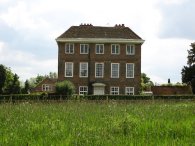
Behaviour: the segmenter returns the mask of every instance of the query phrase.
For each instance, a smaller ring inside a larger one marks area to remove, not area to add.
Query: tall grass
[[[54,103],[28,103],[6,104],[0,104],[0,145],[16,145],[20,146],[25,145],[34,145],[38,146],[47,145],[76,145],[81,146],[104,145],[108,146],[113,145],[121,146],[138,145],[154,146],[159,145],[167,146],[174,145],[195,145],[195,102],[191,101],[192,102],[167,102],[157,101],[153,102],[149,101],[131,102],[115,102],[117,101],[104,102],[66,101],[68,102]]]

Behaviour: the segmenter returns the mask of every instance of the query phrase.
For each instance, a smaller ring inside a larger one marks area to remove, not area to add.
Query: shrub
[[[56,93],[59,94],[65,95],[69,96],[74,94],[75,92],[75,87],[73,83],[69,81],[64,80],[66,81],[58,82],[56,84]]]

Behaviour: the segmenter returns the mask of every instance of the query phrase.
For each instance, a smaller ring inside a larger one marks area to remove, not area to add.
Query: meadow
[[[0,103],[0,146],[28,146],[26,145],[33,146],[55,146],[102,146],[155,146],[181,146],[188,145],[192,146],[195,145],[195,101],[167,101],[163,100],[159,101],[144,100],[142,101],[75,101],[53,102],[33,102],[11,103]]]

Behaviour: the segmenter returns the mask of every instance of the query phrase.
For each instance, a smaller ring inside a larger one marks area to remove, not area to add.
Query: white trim
[[[126,78],[134,78],[134,74],[135,72],[134,69],[135,71],[135,67],[134,63],[126,63]],[[133,65],[133,76],[129,77],[127,75],[127,65],[129,64]]]
[[[124,39],[120,38],[122,39],[118,38],[57,38],[56,41],[59,42],[68,42],[77,43],[81,42],[88,43],[131,43],[138,44],[142,44],[146,41],[145,40],[139,39]]]
[[[111,78],[119,78],[120,65],[119,63],[111,63]],[[118,76],[117,77],[113,77],[112,70],[112,66],[113,64],[117,64],[118,66]]]
[[[74,71],[74,63],[72,62],[65,62],[65,77],[73,77]],[[67,76],[66,73],[66,64],[68,63],[72,64],[72,76]]]
[[[96,62],[95,65],[95,78],[103,78],[104,76],[104,63],[100,62]],[[102,64],[103,68],[102,66],[102,76],[96,76],[96,65],[98,64]]]
[[[79,77],[86,78],[88,77],[88,62],[80,62],[79,69]],[[81,76],[81,64],[86,64],[87,66],[87,76]]]
[[[92,86],[95,87],[104,87],[107,86],[103,83],[93,83]]]

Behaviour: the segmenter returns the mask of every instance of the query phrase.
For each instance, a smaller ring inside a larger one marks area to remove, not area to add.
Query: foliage
[[[150,79],[145,73],[141,73],[141,91],[145,91],[150,90],[151,86],[153,86],[154,85],[152,81]]]
[[[30,88],[31,90],[29,80],[26,80],[24,84],[24,88],[22,89],[22,93],[25,94],[31,93],[30,92]]]
[[[194,137],[195,129],[194,125],[195,121],[194,111],[195,107],[195,103],[186,101],[174,102],[159,101],[153,102],[144,101],[130,102],[117,102],[113,101],[109,102],[81,102],[70,101],[66,102],[45,104],[40,102],[38,103],[34,103],[26,102],[18,104],[0,104],[0,145],[6,146],[11,145],[76,145],[80,146],[113,145],[119,146],[136,145],[156,145],[160,146],[171,145],[195,145]]]
[[[119,101],[127,101],[127,102],[132,100],[136,101],[135,100],[141,101],[139,100],[145,101],[159,100],[181,100],[186,99],[194,100],[195,98],[195,96],[193,95],[84,95],[86,96],[80,95],[67,95],[65,94],[57,95],[53,93],[48,94],[44,92],[38,92],[40,93],[26,94],[20,94],[4,95],[0,95],[0,102],[7,102],[11,101],[16,102],[24,101],[29,102],[34,101],[36,102],[41,100],[42,101],[50,101],[57,100],[55,101],[62,100],[79,100],[77,101],[84,100],[88,101],[86,100],[93,101],[91,100],[100,101],[110,101],[114,100]]]
[[[73,83],[69,81],[65,80],[66,81],[58,82],[56,84],[56,92],[57,94],[68,95],[73,95],[75,92],[75,88]]]
[[[195,45],[193,42],[191,45],[192,48],[189,51],[188,49],[187,64],[189,66],[184,66],[182,69],[181,73],[182,77],[182,82],[185,83],[191,83],[192,89],[194,94],[195,92],[195,81],[191,81],[193,80],[194,77],[195,79]]]
[[[29,84],[30,88],[34,88],[35,87],[46,78],[49,77],[47,78],[51,78],[56,79],[57,77],[57,73],[55,72],[50,72],[49,75],[41,75],[39,74],[35,77],[30,78],[29,80]]]
[[[2,88],[2,93],[5,94],[19,94],[21,90],[20,83],[18,75],[13,73],[10,68],[4,67],[5,69],[5,79],[4,84]]]
[[[6,71],[5,67],[1,64],[0,65],[0,94],[4,93],[3,92],[3,88],[5,84],[6,78]]]

